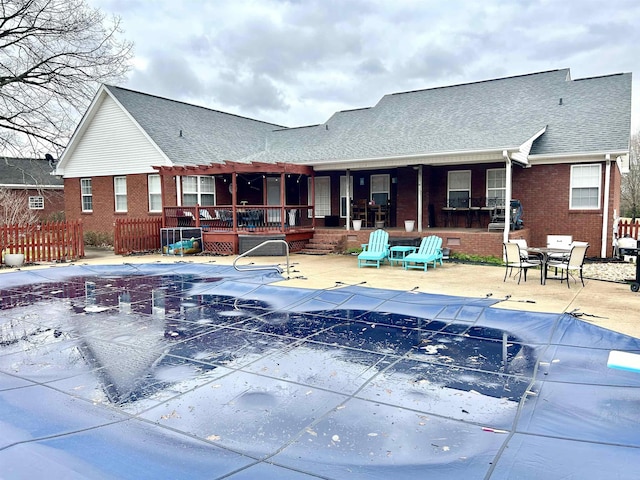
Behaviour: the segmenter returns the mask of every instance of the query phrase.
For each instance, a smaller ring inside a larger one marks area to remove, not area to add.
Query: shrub
[[[113,247],[113,235],[109,233],[104,232],[86,231],[84,234],[84,244],[88,246],[99,247]]]
[[[464,263],[477,263],[481,264],[502,265],[503,261],[501,258],[492,256],[483,256],[451,252],[450,257],[452,260]]]

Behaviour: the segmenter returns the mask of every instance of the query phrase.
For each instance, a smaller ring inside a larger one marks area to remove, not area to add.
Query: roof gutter
[[[65,187],[62,185],[54,185],[46,184],[48,185],[32,184],[0,184],[0,188],[15,189],[29,190],[50,189],[62,189]]]
[[[553,155],[554,154],[534,155],[529,156],[529,160],[533,164],[570,163],[573,162],[598,161],[605,161],[607,157],[615,157],[619,156],[623,157],[629,153],[628,150],[618,150],[620,151],[600,152],[577,152]]]
[[[442,160],[443,157],[455,157],[464,156],[483,155],[495,157],[495,159],[487,159],[486,162],[499,161],[505,148],[497,149],[493,149],[486,149],[469,151],[465,150],[451,151],[405,155],[359,158],[339,159],[328,161],[324,163],[316,163],[317,159],[296,163],[300,165],[308,165],[313,166],[315,171],[324,170],[332,170],[339,166],[346,164],[354,164],[355,168],[361,167],[361,163],[366,162],[377,163],[398,161],[406,165],[413,163],[420,159],[437,159]],[[519,147],[511,147],[506,150],[513,151],[517,151]]]

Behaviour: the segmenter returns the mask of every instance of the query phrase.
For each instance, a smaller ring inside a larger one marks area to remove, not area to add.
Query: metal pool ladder
[[[276,243],[280,243],[284,244],[286,253],[286,275],[288,280],[290,276],[289,244],[285,240],[279,239],[271,239],[264,241],[258,245],[239,255],[233,262],[233,267],[238,271],[274,270],[281,274],[283,273],[283,269],[278,265],[255,265],[239,266],[235,264],[242,258],[268,244]]]

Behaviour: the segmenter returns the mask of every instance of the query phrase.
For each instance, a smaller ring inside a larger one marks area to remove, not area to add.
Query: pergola
[[[238,252],[238,235],[266,236],[277,234],[284,235],[290,244],[297,242],[301,245],[311,237],[315,224],[314,205],[312,201],[302,205],[288,205],[286,201],[286,179],[294,174],[298,176],[298,182],[303,175],[311,178],[310,187],[310,198],[315,199],[314,172],[313,167],[284,163],[261,163],[224,162],[204,165],[153,166],[162,177],[209,176],[222,178],[226,183],[230,177],[231,204],[220,205],[216,202],[216,207],[183,206],[181,200],[180,182],[176,181],[176,195],[179,205],[169,205],[169,193],[165,187],[166,182],[162,181],[163,227],[174,227],[176,219],[188,212],[190,217],[194,219],[193,227],[202,227],[205,249],[218,252],[233,253]],[[248,205],[244,201],[240,202],[238,196],[239,177],[248,175],[259,175],[263,178],[262,204]],[[287,209],[309,209],[311,213],[307,225],[288,225],[285,220]],[[279,179],[279,205],[267,204],[267,177]],[[245,222],[246,217],[252,212],[261,214],[261,222]],[[206,209],[215,212],[215,218],[204,219],[200,215]],[[228,220],[226,224],[221,224],[219,217],[223,213]]]

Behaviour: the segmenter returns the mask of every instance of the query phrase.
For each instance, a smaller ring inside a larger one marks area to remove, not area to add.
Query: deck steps
[[[317,232],[314,236],[307,244],[305,248],[298,253],[310,255],[325,255],[339,251],[344,241],[344,234],[343,232],[331,234]]]

